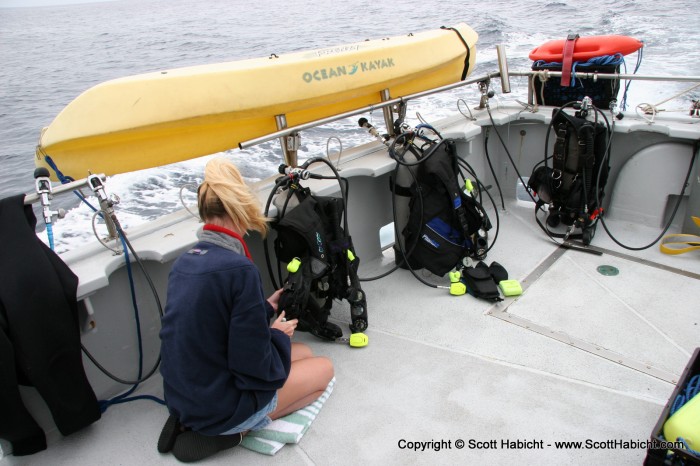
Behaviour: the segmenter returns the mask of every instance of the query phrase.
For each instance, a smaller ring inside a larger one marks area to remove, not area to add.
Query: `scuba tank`
[[[606,156],[608,141],[608,131],[602,122],[587,120],[588,109],[592,107],[595,112],[601,112],[590,104],[590,98],[575,104],[581,108],[573,115],[564,111],[568,105],[553,110],[552,122],[550,127],[554,129],[556,138],[552,156],[552,168],[545,165],[536,168],[528,181],[528,187],[538,194],[537,210],[545,204],[549,204],[549,214],[547,220],[547,226],[554,228],[561,224],[568,227],[567,234],[558,234],[550,231],[537,220],[543,230],[553,237],[581,238],[585,245],[590,244],[595,232],[597,221],[603,210],[600,204],[604,196],[604,188],[608,177],[609,167]],[[579,228],[581,233],[573,234],[574,228]]]
[[[482,205],[472,196],[464,192],[458,181],[459,166],[454,139],[441,139],[436,141],[423,136],[418,127],[418,131],[406,132],[396,137],[388,152],[413,180],[409,188],[399,189],[394,185],[395,202],[399,196],[408,194],[408,218],[405,224],[396,225],[397,237],[401,231],[400,253],[397,257],[397,265],[407,261],[407,266],[412,269],[425,268],[434,274],[442,276],[462,263],[465,256],[480,260],[485,258],[487,246],[486,233],[492,226]],[[411,155],[415,158],[415,162],[408,162]]]

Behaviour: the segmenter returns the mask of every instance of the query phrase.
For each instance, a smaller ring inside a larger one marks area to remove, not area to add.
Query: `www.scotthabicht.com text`
[[[550,448],[559,449],[586,450],[601,450],[608,449],[612,450],[649,449],[667,449],[684,447],[680,442],[663,442],[655,443],[648,439],[643,440],[623,439],[610,439],[598,440],[588,439],[582,440],[548,441],[540,439],[432,439],[427,441],[400,439],[397,446],[402,450],[423,451],[435,451],[456,449],[481,450],[526,450],[537,449],[542,450]]]

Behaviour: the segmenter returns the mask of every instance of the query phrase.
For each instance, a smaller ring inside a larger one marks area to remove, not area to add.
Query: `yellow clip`
[[[287,264],[287,271],[291,273],[296,273],[298,270],[301,264],[301,262],[299,258],[295,257],[294,259]]]
[[[461,271],[456,270],[449,272],[449,276],[451,284],[450,285],[450,294],[457,296],[466,294],[466,285],[460,281],[461,275]]]
[[[451,283],[450,288],[450,294],[453,295],[458,296],[466,294],[466,286],[464,283],[460,282],[455,282],[457,283]]]
[[[350,337],[349,343],[351,347],[363,347],[368,345],[368,337],[366,334],[362,333],[353,333]]]
[[[472,192],[474,189],[473,185],[470,179],[466,178],[465,181],[465,190],[466,188],[467,192],[472,193]]]
[[[354,261],[356,257],[354,255],[352,251],[348,249],[347,252],[347,256],[350,261],[350,262]]]

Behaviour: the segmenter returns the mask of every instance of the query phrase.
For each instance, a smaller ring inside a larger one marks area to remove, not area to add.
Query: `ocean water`
[[[495,45],[505,44],[511,70],[530,68],[529,51],[543,42],[575,32],[582,35],[613,34],[629,35],[646,42],[640,74],[700,75],[700,50],[696,36],[700,15],[696,0],[668,0],[662,3],[646,0],[565,2],[546,0],[496,0],[489,3],[459,0],[427,0],[417,3],[361,0],[340,2],[300,0],[261,0],[254,2],[239,0],[131,0],[45,7],[5,8],[0,4],[0,197],[33,192],[34,151],[41,129],[49,124],[65,105],[85,90],[105,80],[164,69],[281,54],[415,32],[466,22],[478,32],[477,61],[472,77],[497,70]],[[125,229],[179,208],[181,187],[199,180],[208,157],[109,178],[106,190],[122,198],[116,210]],[[92,236],[91,211],[70,194],[57,197],[52,206],[65,208],[69,213],[54,224],[57,252],[65,251]],[[301,159],[326,154],[328,137],[339,136],[344,148],[371,140],[356,124],[357,117],[302,133]],[[477,89],[469,87],[422,99],[408,106],[409,123],[417,122],[416,112],[429,122],[456,112],[459,98],[474,106],[478,101]],[[224,154],[238,163],[247,179],[254,181],[274,174],[282,154],[276,143],[267,143],[244,151],[232,150]],[[670,83],[660,87],[637,81],[630,86],[629,103],[658,103],[686,88],[688,84]],[[700,97],[698,90],[663,105],[668,109],[687,109],[689,101]],[[512,79],[513,97],[525,99],[526,79]],[[380,111],[366,117],[382,126]],[[636,62],[636,55],[629,55],[627,66],[630,73]],[[184,199],[190,203],[195,196],[185,188]],[[499,84],[494,83],[497,99],[501,98]],[[337,142],[331,142],[331,150],[337,150]]]

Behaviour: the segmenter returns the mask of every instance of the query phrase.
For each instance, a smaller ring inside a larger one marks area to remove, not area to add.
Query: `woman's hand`
[[[284,318],[286,312],[282,311],[275,321],[272,323],[271,328],[275,328],[283,332],[291,338],[297,325],[298,321],[297,319],[293,319],[288,321]]]
[[[278,309],[278,305],[280,297],[283,291],[283,289],[278,289],[268,298],[267,299],[268,303],[271,305],[276,313]]]

